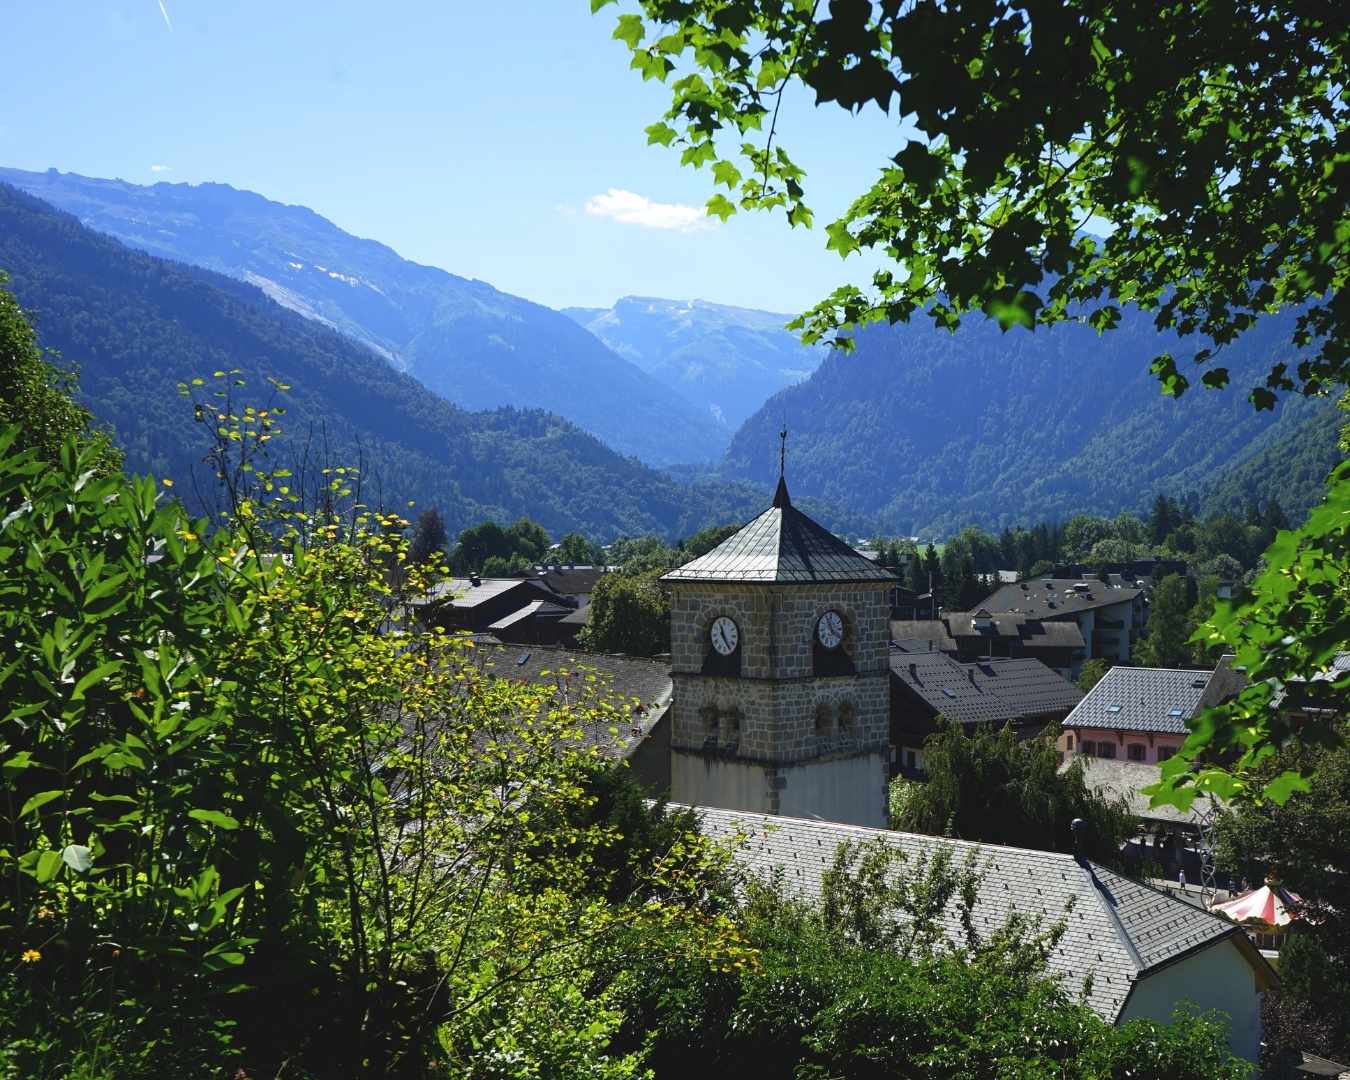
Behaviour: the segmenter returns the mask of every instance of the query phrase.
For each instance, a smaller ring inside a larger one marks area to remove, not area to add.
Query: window
[[[1174,718],[1180,718],[1183,714],[1183,710],[1179,707],[1174,707],[1168,712],[1168,716]]]
[[[1066,737],[1066,747],[1071,752],[1074,748],[1074,735],[1070,732]]]
[[[1122,706],[1118,704],[1111,704],[1106,707],[1106,712],[1110,714],[1119,714],[1122,710]]]
[[[1145,745],[1138,743],[1130,743],[1127,748],[1129,760],[1141,762],[1145,761],[1147,754]]]
[[[1171,757],[1175,752],[1175,747],[1169,746],[1158,746],[1156,752],[1156,760],[1160,762],[1164,761]]]
[[[1088,756],[1095,756],[1097,745],[1093,740],[1083,740],[1081,744],[1081,753]]]
[[[1114,759],[1116,756],[1116,745],[1107,741],[1100,741],[1097,747],[1098,756],[1105,759]]]

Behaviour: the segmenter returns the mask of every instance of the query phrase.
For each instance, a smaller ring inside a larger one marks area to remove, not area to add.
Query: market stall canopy
[[[1271,927],[1286,926],[1298,916],[1289,909],[1302,903],[1297,895],[1279,887],[1266,884],[1259,888],[1229,901],[1213,905],[1212,911],[1223,914],[1237,922],[1260,921]]]

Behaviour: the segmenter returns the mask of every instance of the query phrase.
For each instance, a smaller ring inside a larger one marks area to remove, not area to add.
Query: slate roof
[[[1233,663],[1235,657],[1231,654],[1225,654],[1220,659],[1210,680],[1202,694],[1197,711],[1215,707],[1228,701],[1245,689],[1248,683],[1246,672],[1234,668]]]
[[[890,655],[891,675],[919,697],[936,713],[960,724],[991,723],[1001,726],[1018,718],[1006,702],[974,681],[967,669],[976,665],[963,665],[941,652]]]
[[[506,629],[532,616],[539,616],[545,618],[560,618],[571,612],[572,609],[543,600],[536,600],[528,603],[521,608],[502,617],[489,625],[488,630],[492,631]]]
[[[535,568],[534,580],[542,581],[549,589],[563,596],[585,596],[591,593],[599,579],[608,570],[606,566],[545,564]]]
[[[893,650],[890,661],[893,676],[931,707],[935,713],[962,724],[984,722],[1002,724],[1051,713],[1069,711],[1082,697],[1082,691],[1035,658],[1001,659],[963,664],[939,651],[908,654]]]
[[[929,652],[935,649],[948,652],[957,652],[957,644],[950,635],[944,622],[940,620],[891,620],[890,625],[891,640],[904,652]]]
[[[1046,621],[1030,616],[1008,613],[995,613],[990,616],[992,630],[978,630],[973,625],[974,614],[967,612],[955,612],[944,615],[941,620],[892,620],[890,624],[891,639],[906,651],[929,651],[932,647],[952,652],[958,651],[958,641],[969,647],[972,639],[986,639],[992,636],[1017,640],[1028,648],[1082,649],[1086,646],[1080,630],[1075,621]]]
[[[1098,791],[1110,801],[1124,797],[1132,815],[1140,820],[1195,825],[1198,821],[1198,814],[1207,811],[1211,805],[1210,797],[1201,795],[1197,798],[1192,811],[1184,812],[1171,805],[1151,807],[1149,797],[1141,794],[1141,788],[1159,782],[1161,777],[1159,765],[1120,759],[1106,759],[1080,754],[1068,757],[1060,769],[1063,773],[1075,759],[1083,765],[1085,785],[1091,790]]]
[[[455,609],[473,609],[505,592],[519,588],[526,594],[536,594],[539,599],[555,597],[541,582],[520,578],[479,578],[477,584],[470,578],[452,578],[437,583],[418,603],[424,605],[444,603]]]
[[[1047,621],[1028,614],[982,610],[979,626],[974,612],[951,612],[944,615],[944,620],[953,639],[984,638],[992,636],[1016,638],[1031,647],[1082,648],[1086,645],[1076,621]]]
[[[1002,585],[979,605],[993,613],[1013,613],[1048,619],[1061,617],[1066,614],[1131,601],[1142,593],[1142,589],[1127,587],[1110,587],[1093,578],[1083,579],[1057,579],[1039,578],[1013,584]],[[1085,590],[1074,586],[1086,586]]]
[[[780,478],[773,505],[713,550],[663,575],[662,582],[699,581],[778,583],[841,583],[864,582],[895,583],[896,575],[863,556],[790,504],[785,482]]]
[[[1078,687],[1035,658],[1013,658],[979,662],[972,665],[976,670],[977,682],[1000,698],[1020,715],[1028,716],[1071,709],[1081,701],[1084,695]]]
[[[602,685],[601,696],[607,702],[622,707],[628,726],[618,725],[618,736],[609,731],[610,721],[582,732],[586,742],[618,754],[628,754],[649,733],[669,705],[673,687],[668,663],[639,658],[602,654],[592,654],[550,646],[495,645],[477,642],[468,657],[480,671],[495,677],[549,688],[568,701],[576,700],[596,685],[587,678],[592,675]]]
[[[735,856],[743,867],[759,876],[781,870],[785,886],[806,900],[819,900],[822,875],[830,866],[840,842],[881,840],[911,858],[948,848],[957,867],[972,855],[984,875],[973,914],[976,929],[986,935],[998,929],[1014,912],[1041,919],[1046,927],[1065,917],[1066,930],[1047,961],[1051,974],[1060,978],[1071,993],[1080,994],[1089,975],[1092,980],[1086,1003],[1108,1022],[1116,1022],[1132,986],[1153,970],[1190,952],[1243,932],[1239,927],[1174,897],[1088,861],[1068,855],[731,810],[699,808],[704,833],[722,839],[745,837]],[[961,930],[953,907],[943,917],[952,939],[959,940]]]
[[[1065,728],[1082,727],[1176,735],[1188,734],[1186,722],[1196,711],[1213,672],[1193,670],[1116,666],[1111,668],[1062,723]]]

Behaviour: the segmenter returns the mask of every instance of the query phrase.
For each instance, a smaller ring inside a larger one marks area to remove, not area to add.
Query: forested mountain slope
[[[854,354],[832,354],[809,380],[778,393],[734,437],[720,475],[766,483],[776,471],[776,456],[764,451],[785,418],[789,430],[788,469],[796,491],[874,513],[888,531],[945,535],[971,523],[986,527],[1145,507],[1158,492],[1216,494],[1235,470],[1250,462],[1248,473],[1222,498],[1239,498],[1262,479],[1292,515],[1320,496],[1320,482],[1334,458],[1334,431],[1339,419],[1331,399],[1288,399],[1274,412],[1256,412],[1244,392],[1286,351],[1292,317],[1271,317],[1221,354],[1233,384],[1222,392],[1196,386],[1179,399],[1165,398],[1148,370],[1149,359],[1170,347],[1181,357],[1189,351],[1159,335],[1145,315],[1128,311],[1118,329],[1100,336],[1087,327],[1069,323],[1049,330],[1000,332],[995,323],[969,319],[952,335],[923,322],[864,330]],[[1297,454],[1305,481],[1287,486],[1280,471],[1284,454]]]
[[[568,317],[490,286],[407,260],[380,243],[355,237],[305,207],[284,205],[225,184],[158,184],[147,186],[60,173],[0,169],[0,178],[80,218],[84,224],[149,253],[199,266],[254,284],[278,302],[361,341],[447,399],[472,410],[505,406],[542,408],[566,417],[619,451],[656,464],[717,459],[726,446],[730,431],[710,414],[615,353]]]
[[[825,355],[824,348],[804,346],[796,334],[783,328],[793,316],[717,304],[702,300],[680,301],[631,296],[620,299],[609,309],[564,308],[564,313],[575,319],[617,352],[734,430],[778,391],[805,378],[815,370]]]
[[[689,486],[612,451],[568,421],[539,410],[467,411],[450,404],[352,339],[276,305],[254,286],[129,249],[36,199],[0,183],[0,270],[36,325],[40,341],[80,371],[80,395],[126,450],[128,467],[175,478],[185,500],[194,501],[193,470],[210,491],[201,461],[207,442],[175,386],[218,369],[240,368],[245,400],[260,405],[267,401],[269,376],[291,384],[276,461],[286,465],[309,431],[327,442],[332,460],[349,465],[364,457],[366,498],[402,510],[410,498],[422,506],[438,506],[452,531],[489,515],[508,520],[527,514],[555,534],[575,528],[598,540],[651,531],[679,537],[708,524],[749,518],[767,498],[765,492],[720,485]]]

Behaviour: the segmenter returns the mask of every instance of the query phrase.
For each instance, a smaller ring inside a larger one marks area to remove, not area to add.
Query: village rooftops
[[[605,566],[562,564],[543,564],[536,567],[530,579],[540,581],[554,592],[564,596],[586,596],[590,594],[599,580],[609,569]]]
[[[965,612],[946,613],[941,620],[890,621],[891,638],[906,651],[926,651],[935,648],[955,653],[962,645],[978,651],[977,639],[1004,639],[1015,640],[1030,648],[1084,649],[1085,643],[1076,621],[1052,622],[1025,615],[998,613],[977,618],[975,613]]]
[[[1026,581],[1001,586],[981,603],[980,607],[995,614],[1011,613],[1049,620],[1078,612],[1132,601],[1142,594],[1139,588],[1109,586],[1093,578],[1081,579],[1036,578]]]
[[[940,652],[908,654],[892,651],[891,668],[894,677],[921,699],[937,714],[957,723],[1014,723],[1052,713],[1061,714],[1071,709],[1082,697],[1081,691],[1038,660],[1027,658],[961,663]]]
[[[892,572],[868,559],[791,505],[785,482],[780,478],[773,505],[713,550],[665,574],[660,580],[674,583],[690,581],[740,583],[893,583],[898,580]]]
[[[672,687],[668,662],[605,654],[590,654],[549,646],[475,644],[468,657],[481,672],[504,680],[535,685],[557,695],[560,701],[572,703],[596,692],[604,702],[621,707],[622,717],[608,715],[582,732],[586,742],[612,753],[623,753],[648,735],[671,701]]]
[[[1205,670],[1192,670],[1117,666],[1110,669],[1062,723],[1065,729],[1084,728],[1108,729],[1132,732],[1183,735],[1188,733],[1187,720],[1196,714],[1213,673]]]
[[[1039,920],[1046,930],[1062,919],[1066,929],[1048,958],[1048,970],[1074,996],[1086,990],[1086,1003],[1106,1021],[1116,1023],[1135,985],[1152,973],[1231,936],[1263,979],[1273,978],[1238,926],[1096,863],[1070,855],[731,810],[699,808],[704,833],[722,840],[744,839],[736,849],[736,860],[747,870],[762,877],[781,872],[785,885],[803,900],[819,901],[823,875],[831,866],[840,843],[882,842],[911,859],[948,850],[956,867],[972,856],[983,879],[972,914],[976,930],[987,937],[997,931],[1013,913]],[[962,930],[954,905],[942,916],[946,931],[952,941],[962,941]]]
[[[1097,791],[1109,801],[1124,798],[1132,816],[1146,822],[1196,825],[1201,815],[1212,808],[1213,802],[1207,795],[1198,796],[1189,811],[1184,812],[1169,803],[1153,807],[1149,796],[1142,794],[1142,788],[1161,782],[1161,768],[1156,764],[1075,754],[1060,767],[1060,772],[1064,772],[1076,762],[1082,765],[1085,786],[1090,790]]]
[[[524,592],[537,594],[538,599],[560,599],[539,581],[520,578],[485,578],[471,577],[447,579],[436,584],[418,603],[425,606],[446,604],[456,609],[474,609],[505,593],[518,588]]]

